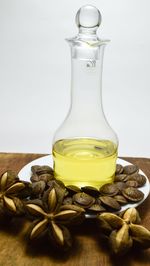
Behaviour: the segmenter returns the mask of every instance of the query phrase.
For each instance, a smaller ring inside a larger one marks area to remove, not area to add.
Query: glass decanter
[[[108,123],[104,114],[102,103],[102,97],[101,93],[102,85],[102,70],[104,49],[108,41],[99,39],[96,32],[101,22],[101,15],[98,9],[90,5],[86,5],[79,9],[76,15],[76,23],[79,29],[78,35],[67,40],[71,49],[71,103],[69,111],[64,121],[55,133],[53,140],[53,151],[54,169],[55,177],[63,181],[67,185],[76,185],[80,187],[85,186],[92,186],[99,187],[106,183],[113,182],[114,172],[115,174],[118,145],[118,140],[116,135]]]

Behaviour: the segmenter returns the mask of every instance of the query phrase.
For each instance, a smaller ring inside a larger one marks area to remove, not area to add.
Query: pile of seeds
[[[142,200],[144,196],[143,192],[137,188],[144,186],[146,182],[145,176],[139,173],[139,168],[135,165],[128,165],[124,167],[117,163],[115,176],[114,183],[108,183],[102,186],[99,190],[96,188],[91,186],[79,187],[72,185],[65,187],[62,181],[54,179],[54,175],[53,170],[50,166],[40,166],[36,165],[31,167],[32,174],[31,178],[32,186],[32,198],[38,198],[42,197],[44,193],[48,188],[52,187],[54,183],[58,183],[62,187],[65,189],[65,193],[63,201],[63,205],[75,205],[85,209],[87,214],[93,213],[98,214],[98,213],[107,211],[114,212],[121,210],[121,206],[129,203],[133,203],[138,202]]]
[[[17,174],[10,170],[7,171],[0,176],[0,217],[6,219],[16,218],[23,216],[28,226],[25,225],[24,233],[30,240],[34,244],[40,238],[46,235],[48,241],[53,245],[64,250],[71,248],[72,244],[72,237],[70,225],[79,225],[91,214],[99,228],[99,235],[105,239],[109,245],[111,250],[114,254],[121,255],[126,253],[132,246],[136,245],[140,248],[150,248],[150,231],[141,225],[137,225],[141,222],[138,212],[135,208],[130,208],[123,212],[120,212],[119,215],[112,213],[120,210],[122,205],[133,202],[142,201],[144,194],[138,189],[146,184],[146,177],[140,174],[137,166],[133,165],[123,166],[117,164],[114,183],[104,185],[98,189],[90,186],[86,186],[81,188],[74,186],[65,186],[61,181],[56,179],[52,168],[48,166],[40,166],[36,165],[31,168],[32,175],[31,178],[31,183],[19,180]]]

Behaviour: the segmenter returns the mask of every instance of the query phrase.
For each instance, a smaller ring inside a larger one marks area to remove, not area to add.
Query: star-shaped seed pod
[[[41,236],[44,231],[48,232],[48,234],[54,245],[67,249],[67,248],[71,247],[72,241],[70,233],[66,225],[70,225],[74,220],[79,219],[83,214],[85,212],[84,209],[78,206],[72,205],[62,205],[65,193],[65,190],[61,187],[58,184],[54,183],[53,187],[49,188],[44,194],[43,199],[43,206],[40,206],[40,204],[35,204],[31,202],[26,202],[26,207],[28,211],[33,217],[37,219],[38,217],[38,220],[34,221],[32,226],[30,230],[30,239],[32,240],[37,238]]]
[[[23,212],[23,205],[22,201],[18,198],[19,193],[27,186],[21,181],[19,181],[19,179],[14,172],[13,172],[9,170],[8,171],[2,174],[0,178],[0,212],[1,214],[10,213],[14,215],[15,214],[22,214]]]
[[[141,225],[137,225],[141,222],[138,211],[134,208],[130,208],[125,211],[119,216],[115,214],[106,212],[99,215],[98,218],[98,224],[100,228],[101,232],[103,238],[107,240],[111,249],[113,253],[119,255],[123,255],[128,252],[129,248],[130,250],[133,245],[139,246],[141,248],[149,248],[150,246],[150,231]]]

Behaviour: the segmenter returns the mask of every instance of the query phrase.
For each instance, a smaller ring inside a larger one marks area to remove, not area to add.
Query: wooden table
[[[150,249],[140,252],[136,250],[132,251],[123,258],[115,258],[109,255],[108,251],[101,242],[99,237],[97,228],[92,221],[86,221],[86,223],[79,228],[75,228],[75,240],[73,248],[70,253],[66,254],[55,250],[45,242],[41,242],[36,246],[32,246],[28,244],[22,239],[22,235],[19,230],[22,222],[20,219],[16,221],[8,221],[8,223],[0,225],[0,266],[54,266],[58,265],[77,266],[139,266],[150,265]],[[15,170],[17,172],[26,164],[31,161],[44,155],[41,154],[14,154],[0,153],[0,174],[9,169]],[[138,207],[142,220],[143,225],[150,229],[150,195],[142,205]],[[150,180],[150,159],[140,158],[123,158],[126,160],[139,166],[145,173]]]

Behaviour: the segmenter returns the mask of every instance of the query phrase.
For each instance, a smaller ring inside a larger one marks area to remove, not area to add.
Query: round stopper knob
[[[78,11],[76,15],[76,23],[78,27],[90,28],[97,27],[100,25],[101,21],[101,16],[100,11],[95,7],[90,5],[86,5],[82,7],[78,10]]]

